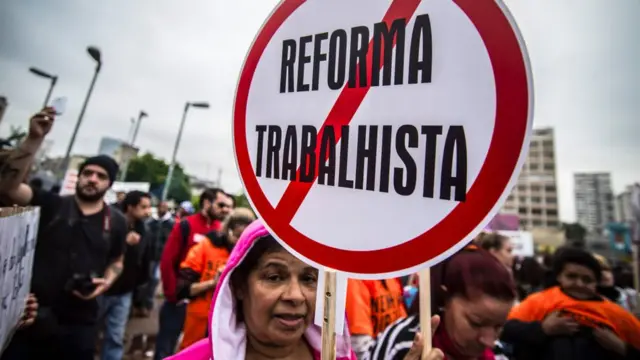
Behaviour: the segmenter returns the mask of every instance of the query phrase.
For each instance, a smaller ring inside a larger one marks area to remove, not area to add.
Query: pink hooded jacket
[[[166,359],[171,360],[215,360],[245,360],[246,329],[243,323],[239,323],[236,318],[235,300],[230,284],[230,275],[244,259],[255,242],[269,234],[261,220],[256,220],[246,228],[231,254],[214,293],[212,300],[212,305],[209,316],[209,337],[199,341],[181,352]],[[306,331],[305,336],[307,341],[314,353],[314,359],[320,360],[321,338],[321,328],[312,324]],[[351,349],[349,334],[342,336],[337,336],[336,344],[337,360],[357,360]]]

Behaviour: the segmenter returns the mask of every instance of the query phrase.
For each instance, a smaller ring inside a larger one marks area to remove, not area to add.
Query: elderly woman
[[[168,360],[259,360],[263,359],[280,360],[319,360],[321,347],[321,329],[313,324],[316,296],[318,271],[295,257],[282,247],[268,232],[261,221],[257,220],[245,229],[233,250],[219,281],[214,295],[209,324],[209,338],[201,340]],[[357,360],[351,348],[349,335],[336,336],[336,360]],[[418,339],[414,350],[406,360],[418,359],[421,343]],[[442,360],[442,352],[433,349],[427,360]]]
[[[280,359],[312,360],[318,359],[321,346],[321,329],[313,324],[315,306],[318,271],[295,257],[287,251],[271,236],[260,221],[255,221],[245,229],[230,256],[213,295],[209,326],[209,336],[169,359],[182,360],[207,360],[211,359],[226,360]],[[349,338],[345,335],[337,337],[337,360],[356,360],[351,350]]]

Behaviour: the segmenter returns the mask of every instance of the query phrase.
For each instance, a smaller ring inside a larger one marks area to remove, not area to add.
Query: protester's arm
[[[25,206],[31,203],[33,195],[33,191],[27,184],[23,184],[22,181],[26,175],[33,160],[45,137],[51,129],[55,115],[55,111],[51,108],[46,108],[31,118],[27,137],[17,148],[11,151],[7,157],[0,165],[0,194],[8,198],[14,205]]]
[[[539,318],[537,313],[541,308],[539,301],[542,295],[539,293],[530,296],[522,302],[514,307],[509,315],[509,319],[504,326],[501,335],[501,340],[514,346],[521,345],[529,346],[531,345],[542,344],[546,341],[547,337],[542,327],[542,322]]]
[[[200,242],[192,247],[185,258],[180,267],[177,278],[176,293],[177,299],[191,298],[209,290],[211,285],[211,281],[200,281],[204,268],[205,259],[204,258],[204,242]]]
[[[171,302],[176,302],[176,272],[175,274],[176,265],[179,261],[181,245],[181,232],[179,222],[176,222],[168,238],[162,253],[160,267],[164,296]]]

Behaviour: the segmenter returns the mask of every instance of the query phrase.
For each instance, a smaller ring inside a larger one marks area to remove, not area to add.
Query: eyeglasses
[[[227,208],[231,208],[231,205],[226,203],[220,202],[215,204],[217,205],[217,206],[222,209]]]
[[[103,181],[108,180],[108,178],[109,178],[107,174],[102,172],[96,171],[89,169],[85,169],[81,172],[81,176],[86,177],[90,177],[94,175],[95,174],[98,178],[99,179]]]

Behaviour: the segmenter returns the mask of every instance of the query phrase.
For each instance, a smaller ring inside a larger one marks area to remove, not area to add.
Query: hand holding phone
[[[66,108],[67,98],[65,97],[58,97],[53,100],[53,101],[51,105],[55,110],[56,111],[56,115],[61,115],[65,112]]]

